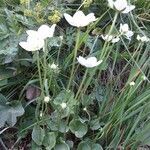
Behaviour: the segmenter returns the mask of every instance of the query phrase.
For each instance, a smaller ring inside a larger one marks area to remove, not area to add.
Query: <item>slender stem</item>
[[[43,96],[44,92],[43,94],[43,89],[42,76],[40,66],[40,60],[39,55],[39,51],[37,51],[37,64],[39,77],[40,85],[41,91]]]
[[[85,80],[87,76],[88,70],[87,68],[86,71],[83,77],[82,81],[76,94],[75,99],[77,99],[79,94],[80,93]]]
[[[39,51],[37,51],[37,64],[39,77],[40,85],[41,93],[41,97],[45,96],[44,95],[43,86],[42,80],[42,76],[40,66],[40,60],[39,55]],[[35,115],[38,122],[38,116],[41,103],[41,98],[38,98],[37,105],[35,113]]]
[[[73,79],[74,76],[73,73],[74,75],[75,65],[77,54],[78,48],[80,36],[80,29],[78,28],[76,39],[76,43],[74,51],[74,55],[72,68],[70,77],[69,82],[67,88],[68,89],[69,89]]]
[[[63,42],[63,38],[62,36],[61,41],[58,52],[56,61],[57,63],[58,64],[59,64],[59,60],[61,49]]]
[[[45,40],[44,42],[43,53],[44,51],[44,55],[43,59],[44,57],[43,64],[44,68],[43,69],[44,73],[44,77],[42,82],[43,86],[43,97],[42,97],[44,100],[45,94],[44,90],[45,92],[44,88],[46,87],[44,87],[47,75],[47,69],[46,71],[47,67],[47,52],[48,54],[47,49],[47,40]],[[45,104],[43,100],[42,101],[42,112],[44,112],[44,106]]]

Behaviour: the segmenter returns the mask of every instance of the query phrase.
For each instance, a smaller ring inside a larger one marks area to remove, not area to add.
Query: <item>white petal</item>
[[[77,11],[73,16],[74,23],[76,24],[76,27],[83,27],[88,25],[89,24],[89,20],[86,19],[86,17],[82,11]]]
[[[39,37],[38,36],[38,32],[34,30],[28,30],[25,32],[29,35],[28,36],[35,38]]]
[[[134,9],[135,9],[135,6],[133,5],[128,5],[125,10],[122,11],[122,13],[128,13]]]
[[[83,66],[88,67],[86,68],[91,68],[96,66],[100,64],[102,61],[101,60],[97,62],[97,61],[96,57],[90,57],[86,59],[81,56],[80,55],[78,59],[77,57],[79,63]]]
[[[86,67],[90,68],[98,66],[102,61],[98,61],[97,63],[97,58],[95,57],[89,57],[91,58],[87,58],[86,65]]]
[[[128,33],[127,31],[125,35],[127,36],[127,38],[131,38],[133,35],[134,34],[133,31],[128,31]]]
[[[95,64],[97,62],[97,58],[95,57],[91,57],[87,58],[87,63],[90,63]]]
[[[86,65],[86,59],[81,56],[80,55],[77,59],[80,64],[84,66]]]
[[[97,66],[103,62],[103,60],[100,60],[97,62]]]
[[[137,35],[137,40],[143,42],[149,42],[150,40],[148,37],[144,36],[140,37],[141,36]]]
[[[120,24],[120,30],[118,30],[122,33],[128,32],[129,31],[129,27],[128,24]]]
[[[144,42],[148,42],[150,39],[148,37],[144,36],[142,38],[141,36],[141,41]]]
[[[89,23],[97,20],[94,14],[95,13],[91,13],[87,15],[86,18],[89,22]]]
[[[116,0],[114,3],[114,7],[119,11],[123,11],[127,6],[127,1],[125,0]]]
[[[121,38],[117,37],[112,39],[112,43],[117,43],[120,39]]]
[[[139,41],[141,40],[141,38],[138,34],[136,39]]]
[[[64,13],[64,16],[68,23],[73,26],[77,26],[76,25],[74,22],[73,17],[66,13]]]
[[[84,13],[82,11],[78,11],[73,15],[73,19],[77,19],[84,18],[86,17]]]
[[[109,7],[113,9],[114,3],[114,1],[112,0],[108,0],[108,3]]]
[[[27,40],[27,42],[20,42],[19,45],[23,48],[28,51],[32,51],[41,50],[39,49],[43,48],[44,44],[44,40],[35,38],[33,38],[29,36]]]
[[[51,26],[51,29],[48,25],[44,25],[40,26],[40,28],[38,29],[38,33],[40,37],[40,38],[45,39],[49,37],[53,37],[54,32],[56,24],[55,26],[55,24]]]
[[[24,49],[28,51],[33,51],[33,50],[28,43],[29,42],[20,42],[19,45]]]
[[[64,13],[64,16],[66,20],[67,20],[70,25],[78,27],[82,27],[86,26],[90,23],[96,20],[96,19],[93,13],[88,14],[90,15],[85,16],[85,14],[81,11],[77,11],[73,16],[73,17],[68,14]]]
[[[106,41],[110,42],[113,38],[113,36],[111,35],[104,35],[106,36],[102,35],[101,37]]]

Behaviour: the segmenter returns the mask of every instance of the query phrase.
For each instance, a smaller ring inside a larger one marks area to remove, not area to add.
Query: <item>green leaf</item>
[[[0,128],[4,126],[5,124],[6,123],[11,126],[14,126],[16,124],[17,120],[16,118],[19,116],[23,115],[24,114],[24,110],[20,102],[16,101],[11,102],[7,102],[6,98],[1,94],[0,95],[0,113],[2,117],[0,117]]]
[[[46,148],[47,146],[47,149],[51,149],[55,146],[56,142],[56,136],[54,132],[48,132],[47,134],[46,132],[44,139],[43,144]]]
[[[7,25],[1,24],[0,25],[0,40],[2,40],[8,37],[9,36],[9,32],[6,26]]]
[[[99,119],[93,119],[95,120],[91,120],[90,123],[90,128],[93,130],[97,130],[101,127],[100,124]]]
[[[34,126],[32,133],[32,138],[34,142],[38,145],[42,145],[44,139],[45,133],[44,129],[43,129],[39,126],[35,125],[37,126]]]
[[[88,142],[80,142],[78,146],[77,150],[91,150],[91,148]]]
[[[72,133],[74,133],[76,137],[81,138],[86,134],[88,129],[86,124],[81,122],[80,120],[72,120],[69,125],[69,127]]]
[[[103,150],[103,149],[100,144],[96,144],[92,142],[88,141],[81,141],[78,146],[77,150]]]
[[[56,119],[52,119],[54,120],[48,120],[47,123],[48,127],[53,131],[58,131],[62,133],[64,133],[68,132],[69,128],[64,120],[61,120],[58,124],[58,120]]]
[[[33,144],[31,146],[31,150],[42,150],[41,146],[37,145],[33,140],[31,144]]]
[[[70,150],[69,146],[65,143],[60,143],[62,144],[57,144],[55,148],[53,149],[56,150]]]
[[[53,47],[59,47],[61,43],[61,38],[59,37],[52,37],[48,39],[48,46]]]
[[[59,105],[63,103],[64,102],[65,102],[69,101],[73,99],[74,95],[71,91],[63,90],[63,92],[62,90],[54,100],[54,104],[57,105]]]
[[[95,150],[103,150],[102,146],[99,144],[92,144],[92,149]]]

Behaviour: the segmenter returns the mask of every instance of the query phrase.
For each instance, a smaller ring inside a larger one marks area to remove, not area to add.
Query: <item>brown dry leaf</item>
[[[35,86],[29,86],[28,88],[27,86],[26,95],[27,100],[32,100],[40,96],[40,92],[41,93],[39,88]]]

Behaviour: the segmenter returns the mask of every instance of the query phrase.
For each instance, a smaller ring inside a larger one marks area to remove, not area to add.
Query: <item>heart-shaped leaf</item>
[[[86,134],[88,129],[86,124],[81,122],[80,120],[72,120],[69,125],[69,127],[72,133],[74,133],[76,137],[81,138]]]
[[[44,138],[43,144],[46,148],[47,146],[47,149],[51,149],[55,146],[56,142],[56,136],[54,132],[50,132],[46,133],[46,134]]]
[[[24,114],[24,110],[20,102],[16,101],[11,102],[7,102],[7,100],[1,93],[0,96],[0,115],[1,113],[0,120],[0,128],[4,126],[6,122],[9,126],[13,126],[15,125],[17,121],[17,117],[22,115]]]
[[[32,138],[34,142],[38,145],[42,145],[44,139],[45,133],[44,129],[43,129],[39,126],[35,125],[37,126],[34,126],[32,133]]]

